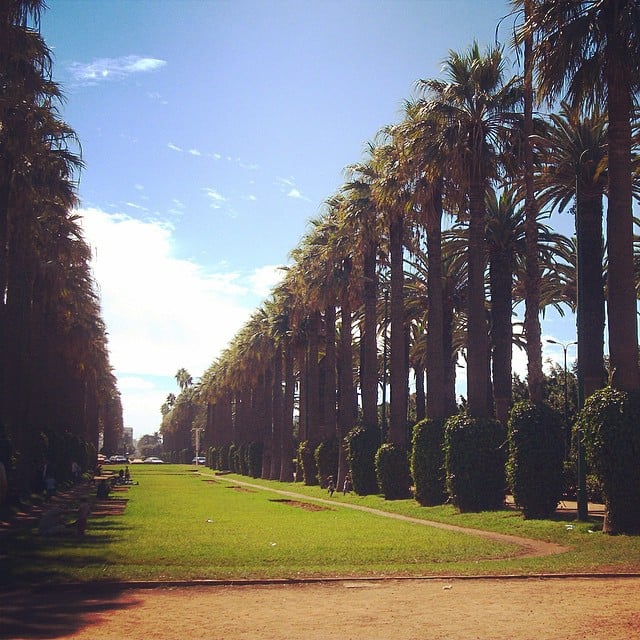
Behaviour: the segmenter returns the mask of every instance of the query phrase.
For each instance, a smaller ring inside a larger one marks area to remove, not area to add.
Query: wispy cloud
[[[309,202],[312,200],[303,194],[297,187],[293,178],[276,178],[275,182],[281,192],[290,198],[302,200]]]
[[[205,188],[204,191],[209,199],[211,208],[218,209],[222,208],[222,206],[228,199],[221,195],[219,192],[212,188]]]
[[[170,141],[167,145],[167,147],[171,150],[178,152],[182,152],[183,150],[182,148],[178,146],[171,142]]]
[[[167,62],[160,59],[135,55],[129,55],[116,58],[105,58],[97,59],[87,63],[79,62],[72,62],[69,68],[73,78],[77,83],[94,84],[105,81],[122,79],[134,74],[154,72],[165,66]]]

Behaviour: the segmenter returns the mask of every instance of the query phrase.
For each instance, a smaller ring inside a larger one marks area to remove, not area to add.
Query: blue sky
[[[175,372],[184,366],[197,380],[277,282],[279,265],[284,264],[322,205],[342,185],[344,167],[361,159],[365,146],[383,126],[396,122],[418,79],[436,77],[449,50],[465,50],[475,38],[483,47],[494,42],[499,21],[510,12],[507,0],[54,0],[42,18],[42,34],[54,54],[54,79],[62,85],[66,100],[60,114],[78,133],[86,166],[78,185],[86,237],[94,249],[94,275],[99,287],[113,365],[123,400],[125,426],[133,427],[135,438],[160,429],[160,407],[170,392],[178,393]],[[564,338],[561,323],[552,319],[544,325],[545,335],[572,341],[572,321]],[[506,43],[512,19],[506,19],[497,35]]]

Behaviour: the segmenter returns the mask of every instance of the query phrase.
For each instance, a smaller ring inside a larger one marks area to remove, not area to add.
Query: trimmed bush
[[[314,486],[318,484],[318,474],[314,454],[315,448],[310,441],[305,441],[300,443],[299,448],[299,456],[303,474],[303,481],[306,486]]]
[[[528,400],[516,403],[510,413],[508,434],[509,442],[509,456],[507,466],[507,476],[516,504],[523,509],[524,518],[548,518],[554,513],[563,493],[564,432],[562,416],[546,403],[536,404]]]
[[[379,445],[379,438],[376,430],[359,426],[355,426],[344,439],[347,447],[347,461],[351,474],[354,492],[359,495],[377,494],[378,490],[375,462],[376,451]]]
[[[453,502],[461,512],[472,512],[501,509],[504,505],[505,485],[506,434],[499,422],[488,418],[475,418],[465,413],[461,413],[448,419],[445,428],[445,462],[447,491]]]
[[[411,479],[409,471],[409,465],[406,452],[395,445],[391,443],[385,443],[378,450],[375,457],[375,463],[377,480],[379,488],[386,500],[401,499],[410,497],[410,491]]]
[[[640,395],[636,393],[628,393],[608,387],[597,391],[588,398],[576,422],[576,429],[582,432],[587,460],[601,484],[606,509],[603,531],[609,534],[625,534],[636,535],[640,534]]]
[[[326,479],[330,476],[337,480],[338,456],[338,450],[336,437],[324,440],[319,444],[315,450],[314,455],[317,471],[317,482],[324,488]]]
[[[413,429],[410,467],[415,489],[414,497],[421,506],[433,506],[443,504],[447,499],[445,476],[444,434],[444,419],[426,418],[415,425]]]

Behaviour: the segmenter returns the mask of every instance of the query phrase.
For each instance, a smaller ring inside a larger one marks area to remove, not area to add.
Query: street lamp
[[[577,477],[578,483],[576,495],[577,501],[577,512],[578,520],[582,521],[587,520],[588,514],[588,505],[586,491],[586,466],[584,446],[582,439],[582,434],[578,432],[577,443]],[[564,358],[564,410],[565,424],[568,429],[567,381],[567,350],[569,346],[579,344],[575,341],[564,343],[551,339],[547,339],[548,343],[555,344],[562,347]]]
[[[567,348],[572,345],[577,345],[577,341],[565,343],[549,338],[546,342],[562,347],[564,360],[564,417],[565,427],[568,433],[568,385],[567,362]],[[565,436],[565,453],[566,455],[567,443],[567,439]]]
[[[195,461],[196,467],[199,463],[198,458],[199,457],[200,435],[200,433],[205,430],[204,429],[203,427],[195,427],[191,430],[195,432],[195,447],[196,451],[195,456]]]

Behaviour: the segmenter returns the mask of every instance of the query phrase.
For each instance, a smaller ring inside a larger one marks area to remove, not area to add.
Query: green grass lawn
[[[56,538],[40,538],[34,529],[14,535],[9,542],[10,569],[16,583],[104,580],[142,580],[294,578],[340,576],[514,574],[608,571],[640,571],[640,539],[625,536],[611,537],[598,533],[599,522],[579,523],[560,519],[548,521],[526,521],[514,510],[460,515],[451,507],[421,508],[413,500],[387,501],[378,496],[334,495],[331,506],[312,500],[328,496],[321,488],[259,480],[238,476],[215,476],[211,470],[183,465],[132,466],[133,479],[140,483],[112,494],[112,501],[127,500],[123,515],[91,516],[87,536],[81,539],[70,534]],[[472,536],[395,520],[343,507],[347,502],[421,518],[557,542],[571,548],[565,553],[542,558],[518,558],[519,547]],[[274,492],[240,485],[240,481],[306,495],[307,499],[297,500]]]

